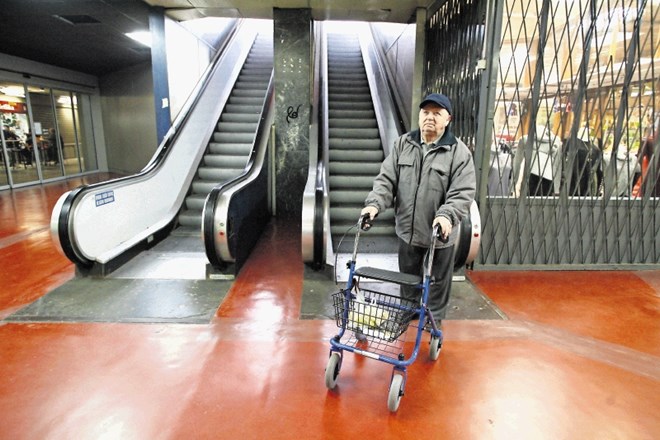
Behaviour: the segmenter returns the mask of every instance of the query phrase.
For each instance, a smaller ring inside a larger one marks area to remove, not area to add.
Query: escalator
[[[202,215],[205,201],[211,191],[217,186],[238,177],[244,170],[252,151],[255,134],[260,120],[262,108],[273,69],[273,52],[272,37],[260,34],[256,39],[243,66],[223,112],[216,126],[197,172],[178,218],[179,227],[174,231],[179,234],[192,234],[199,236],[202,224]]]
[[[332,242],[335,252],[350,252],[355,230],[351,228],[356,222],[365,200],[371,189],[385,155],[382,142],[359,40],[357,35],[329,33],[327,39],[328,95],[328,139],[329,190],[330,204],[329,212]],[[361,252],[396,253],[397,245],[395,236],[393,210],[389,209],[379,214],[371,229],[361,236]],[[337,245],[344,236],[340,250]]]
[[[209,251],[203,232],[204,215],[215,215],[206,211],[209,194],[222,194],[224,189],[243,176],[254,171],[251,167],[263,165],[263,161],[254,161],[255,156],[263,155],[268,143],[261,135],[272,120],[272,83],[273,55],[272,32],[258,24],[240,24],[210,65],[148,165],[139,173],[106,182],[80,187],[63,195],[55,206],[51,219],[51,235],[55,242],[83,275],[107,275],[121,270],[130,274],[123,276],[141,278],[137,267],[149,260],[166,259],[177,253],[208,272],[208,260],[203,253]],[[262,218],[254,233],[258,235],[266,224]],[[260,186],[258,190],[266,196],[267,188]]]

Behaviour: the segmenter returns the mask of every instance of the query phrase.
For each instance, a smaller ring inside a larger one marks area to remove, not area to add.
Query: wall
[[[153,80],[150,62],[104,76],[100,79],[101,89],[101,104],[107,145],[108,167],[110,171],[125,173],[134,173],[139,171],[146,165],[158,148],[156,129],[156,113],[153,100]],[[172,120],[176,118],[196,85],[201,75],[206,69],[215,50],[203,38],[195,34],[195,28],[203,27],[203,20],[194,20],[185,27],[167,18],[165,24],[169,94],[169,102]],[[226,31],[222,26],[229,26],[234,20],[213,20],[217,34],[224,35]]]
[[[208,67],[214,55],[227,37],[229,30],[235,23],[235,19],[215,18],[206,18],[179,23],[167,18],[165,18],[165,25],[170,102],[171,119],[174,120],[188,99],[191,93],[197,84],[201,76]]]
[[[107,148],[108,171],[122,173],[134,173],[140,171],[151,158],[157,149],[156,124],[153,97],[153,83],[150,63],[144,63],[139,65],[106,75],[100,79],[102,117]]]

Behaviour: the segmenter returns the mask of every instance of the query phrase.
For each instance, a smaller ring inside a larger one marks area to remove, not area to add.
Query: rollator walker
[[[361,267],[356,269],[356,260],[361,229],[370,226],[369,214],[359,218],[355,237],[352,258],[347,264],[349,271],[346,287],[332,295],[336,322],[340,330],[330,341],[330,354],[325,373],[325,382],[328,389],[334,389],[341,369],[345,350],[350,352],[393,365],[388,398],[388,409],[395,413],[398,409],[401,398],[404,394],[407,378],[407,367],[417,359],[424,330],[430,331],[430,358],[435,361],[438,357],[442,346],[443,335],[427,305],[430,287],[433,282],[431,275],[435,245],[441,229],[437,225],[432,229],[431,243],[425,261],[423,276],[413,275],[371,267]],[[360,281],[365,279],[414,287],[421,291],[420,301],[411,301],[398,296],[360,288]],[[413,350],[405,346],[405,339],[409,324],[419,316]]]

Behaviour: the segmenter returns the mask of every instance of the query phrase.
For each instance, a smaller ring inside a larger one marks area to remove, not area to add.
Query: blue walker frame
[[[411,355],[407,359],[400,353],[397,358],[361,349],[353,345],[342,343],[341,339],[348,329],[350,303],[352,299],[352,291],[356,283],[355,277],[356,273],[356,261],[360,232],[367,221],[367,216],[363,216],[358,221],[352,257],[348,264],[349,272],[345,290],[343,290],[344,298],[343,314],[339,333],[330,339],[330,361],[335,352],[340,356],[334,373],[335,381],[339,373],[343,360],[343,351],[347,351],[393,365],[393,369],[390,381],[393,383],[394,377],[397,372],[403,377],[399,394],[399,398],[404,395],[407,378],[407,367],[414,363],[419,353],[423,332],[425,331],[426,323],[430,324],[431,343],[437,343],[439,353],[443,340],[443,332],[437,325],[432,313],[427,306],[430,287],[432,281],[431,270],[433,263],[434,252],[428,252],[424,273],[420,283],[415,286],[416,289],[421,289],[422,293],[420,300],[420,307],[412,308],[402,305],[384,304],[390,307],[419,315],[419,322],[414,347]],[[437,224],[432,231],[430,250],[435,249],[436,242],[439,231]],[[359,274],[358,276],[368,279],[370,277]],[[394,412],[398,407],[398,401],[395,408],[390,407]],[[379,301],[377,305],[383,305]],[[396,281],[389,281],[396,284]]]

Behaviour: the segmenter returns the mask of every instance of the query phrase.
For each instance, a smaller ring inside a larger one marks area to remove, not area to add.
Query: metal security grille
[[[464,132],[471,138],[477,133],[475,159],[480,170],[479,197],[483,233],[479,261],[482,265],[511,266],[545,265],[604,268],[622,265],[657,265],[660,261],[660,190],[659,155],[655,153],[655,140],[660,133],[660,29],[660,2],[656,0],[636,1],[566,0],[504,0],[489,2],[491,10],[484,18],[486,29],[484,64],[486,68],[478,94],[487,110],[480,113],[474,130]],[[446,2],[438,11],[443,17],[430,17],[428,37],[435,23],[452,18],[451,2]],[[456,9],[461,13],[476,6],[468,2]],[[499,43],[488,49],[488,38]],[[436,75],[440,85],[448,75]],[[458,125],[455,130],[463,138],[462,126]]]
[[[434,92],[441,92],[452,98],[454,123],[451,130],[461,135],[461,139],[474,151],[479,107],[479,93],[482,71],[477,68],[477,62],[482,56],[481,52],[484,38],[484,19],[487,1],[452,0],[443,3],[435,12],[430,15],[426,32],[427,48],[425,59],[424,91],[423,95]]]

